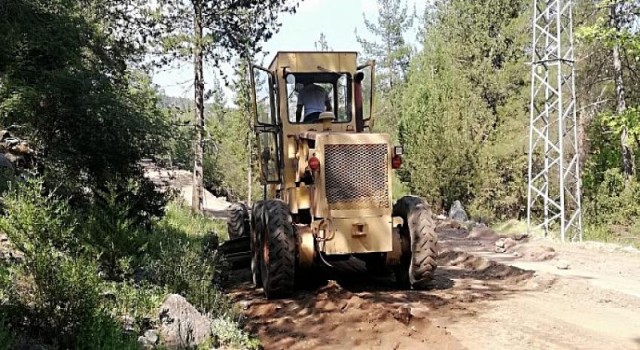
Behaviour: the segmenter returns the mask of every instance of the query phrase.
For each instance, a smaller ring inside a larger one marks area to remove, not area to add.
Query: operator
[[[313,123],[317,122],[321,113],[325,111],[332,111],[331,100],[330,96],[321,86],[311,83],[305,83],[303,87],[298,94],[296,114],[296,122]],[[304,106],[304,120],[301,120],[302,112]]]

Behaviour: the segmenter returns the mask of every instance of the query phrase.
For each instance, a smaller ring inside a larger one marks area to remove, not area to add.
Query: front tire
[[[260,235],[262,251],[260,258],[262,285],[265,295],[269,299],[284,297],[292,294],[294,286],[296,263],[295,254],[296,248],[294,230],[290,213],[287,204],[280,200],[268,200],[263,203],[264,223],[264,235]]]
[[[402,239],[410,240],[409,250],[403,251],[400,265],[395,268],[396,279],[399,284],[416,289],[426,289],[434,274],[437,267],[436,259],[437,257],[437,246],[438,238],[436,233],[431,211],[428,205],[423,199],[413,196],[405,196],[398,200],[394,206],[393,211],[393,216],[400,216],[404,222],[400,232]]]

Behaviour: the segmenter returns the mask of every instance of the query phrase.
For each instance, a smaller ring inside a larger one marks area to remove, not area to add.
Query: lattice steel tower
[[[568,237],[572,240],[582,239],[581,194],[576,110],[572,0],[534,0],[532,60],[531,104],[527,218],[529,231],[535,228],[544,228],[546,236],[550,231],[558,230],[563,241]],[[534,217],[542,218],[542,223],[534,224]]]

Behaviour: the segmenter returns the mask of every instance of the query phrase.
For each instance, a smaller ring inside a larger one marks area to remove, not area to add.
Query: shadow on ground
[[[422,341],[448,348],[447,331],[431,324],[432,320],[439,318],[453,319],[477,315],[477,306],[472,303],[503,299],[529,288],[527,281],[533,276],[533,272],[505,265],[466,252],[444,249],[438,259],[438,267],[428,290],[408,290],[400,288],[395,284],[392,276],[374,276],[367,274],[362,263],[346,262],[346,267],[312,272],[314,279],[295,291],[291,299],[265,300],[261,289],[255,289],[247,282],[239,281],[232,289],[231,297],[244,309],[248,319],[248,330],[259,336],[267,348],[319,348],[339,345],[348,348],[386,347],[382,338],[405,337],[415,331]],[[374,332],[353,343],[349,343],[360,330]],[[377,340],[377,331],[385,335]],[[392,349],[396,344],[388,343]],[[402,348],[411,346],[404,343]]]

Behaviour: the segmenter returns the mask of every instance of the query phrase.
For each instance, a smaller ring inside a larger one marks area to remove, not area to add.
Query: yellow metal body
[[[281,173],[280,181],[268,184],[268,196],[272,198],[277,195],[289,204],[293,215],[309,209],[311,216],[310,231],[305,230],[301,241],[305,265],[309,259],[308,249],[314,249],[310,239],[310,233],[316,242],[315,248],[328,255],[360,253],[389,252],[398,247],[392,236],[392,174],[391,159],[393,151],[389,135],[364,132],[356,132],[355,103],[350,103],[350,121],[300,124],[290,122],[289,94],[286,78],[286,74],[333,72],[355,74],[357,70],[357,52],[278,52],[268,69],[277,81],[273,85],[278,117],[281,151]],[[321,166],[313,173],[313,184],[307,184],[302,180],[309,174],[308,159],[316,156]],[[349,89],[348,101],[354,101],[354,89]],[[371,173],[363,172],[358,166],[371,168]]]

